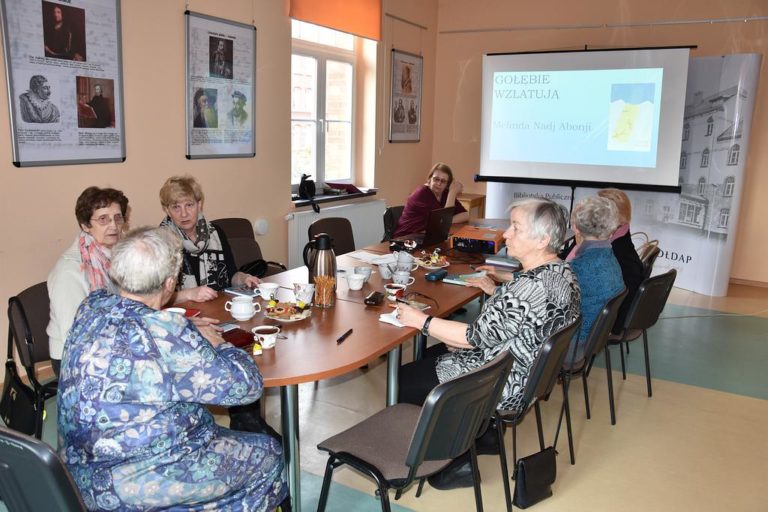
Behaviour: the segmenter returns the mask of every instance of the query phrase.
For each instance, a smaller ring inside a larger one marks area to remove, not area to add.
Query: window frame
[[[315,182],[325,183],[325,137],[327,132],[326,105],[326,92],[327,60],[335,61],[350,65],[352,70],[352,89],[350,123],[351,136],[350,159],[350,174],[349,178],[333,180],[342,183],[354,183],[356,172],[355,164],[356,160],[356,150],[357,82],[358,78],[357,61],[357,54],[355,50],[349,50],[306,41],[301,39],[292,38],[291,58],[295,55],[317,59],[317,69],[316,120],[317,124],[316,135],[316,171]],[[298,192],[298,183],[291,183],[292,194]],[[291,128],[295,121],[307,121],[304,119],[295,119],[291,116]],[[291,104],[293,107],[293,84],[291,84]]]

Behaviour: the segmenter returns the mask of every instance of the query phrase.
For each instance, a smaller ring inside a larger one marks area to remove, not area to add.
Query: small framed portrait
[[[391,79],[391,90],[389,142],[416,142],[420,141],[421,109],[421,98],[423,67],[423,58],[417,55],[393,49],[392,54]]]

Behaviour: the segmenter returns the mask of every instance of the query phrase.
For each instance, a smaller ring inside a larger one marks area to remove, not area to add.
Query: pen
[[[350,328],[350,329],[340,336],[337,340],[337,344],[339,344],[343,342],[348,336],[352,334],[353,330],[353,329]]]

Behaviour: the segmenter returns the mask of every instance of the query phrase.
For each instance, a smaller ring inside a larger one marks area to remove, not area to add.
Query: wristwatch
[[[423,336],[428,336],[429,334],[429,326],[431,322],[434,317],[430,315],[426,319],[421,329],[421,334],[425,335]]]

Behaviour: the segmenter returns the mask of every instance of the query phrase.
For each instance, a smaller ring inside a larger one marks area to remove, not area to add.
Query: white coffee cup
[[[170,307],[168,308],[164,308],[164,311],[180,314],[185,316],[186,314],[186,310],[185,308],[177,307]]]
[[[392,277],[393,283],[402,285],[409,286],[415,282],[415,277],[411,276],[409,272],[405,271],[396,271]]]
[[[367,266],[357,266],[355,267],[354,268],[354,273],[357,274],[365,276],[365,280],[366,282],[370,279],[372,272],[372,268]]]
[[[401,284],[386,284],[384,287],[386,296],[388,300],[393,301],[397,298],[402,296],[405,290],[406,286]]]
[[[348,274],[346,277],[349,289],[356,291],[362,289],[363,286],[366,280],[365,276],[361,274]]]
[[[294,283],[293,288],[295,298],[297,302],[302,302],[306,304],[310,304],[313,302],[313,298],[315,289],[315,285],[307,283]]]
[[[225,310],[231,313],[234,319],[240,321],[246,321],[251,319],[255,314],[261,310],[261,306],[253,298],[244,296],[238,296],[225,303]]]
[[[383,264],[379,264],[379,271],[382,278],[383,279],[390,279],[392,276],[392,271],[393,267],[391,264],[387,264],[381,263]]]
[[[414,261],[410,262],[405,262],[397,261],[395,268],[396,272],[406,272],[410,273],[418,268],[418,264]]]
[[[257,285],[257,287],[261,296],[264,300],[270,300],[276,296],[279,285],[275,283],[270,283],[262,282]]]
[[[253,328],[251,331],[254,335],[254,342],[258,343],[264,349],[270,349],[275,346],[278,335],[281,331],[279,326],[264,325]]]

